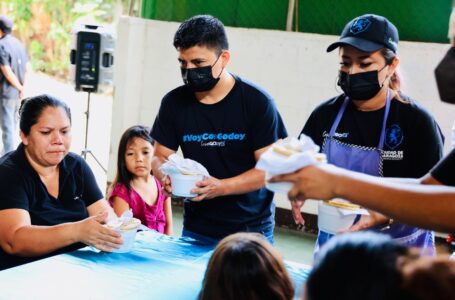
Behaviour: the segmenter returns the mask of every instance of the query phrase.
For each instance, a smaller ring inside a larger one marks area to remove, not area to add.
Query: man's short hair
[[[188,19],[181,24],[175,34],[173,46],[177,49],[187,49],[196,46],[206,46],[207,48],[216,49],[219,53],[223,50],[228,50],[229,46],[224,26],[222,22],[213,16],[207,15],[197,15]]]
[[[1,15],[0,18],[0,30],[7,34],[11,33],[13,26],[13,21],[10,19],[5,15]]]

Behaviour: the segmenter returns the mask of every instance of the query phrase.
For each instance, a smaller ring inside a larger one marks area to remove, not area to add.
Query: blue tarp
[[[97,252],[87,247],[73,252],[52,257],[0,272],[0,299],[183,299],[196,299],[200,290],[206,266],[213,249],[196,243],[192,240],[165,236],[151,231],[138,233],[133,251],[122,254]],[[286,265],[296,286],[296,292],[300,293],[303,284],[308,274],[308,266],[287,261]]]

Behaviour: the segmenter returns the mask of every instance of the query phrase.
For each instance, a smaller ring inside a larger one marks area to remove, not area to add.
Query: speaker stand
[[[85,139],[84,148],[81,153],[81,155],[86,161],[87,157],[87,154],[91,155],[91,156],[105,173],[107,173],[107,169],[103,167],[103,166],[93,153],[92,151],[87,148],[88,140],[89,117],[90,115],[90,97],[91,93],[92,92],[88,91],[87,105],[87,109],[85,113],[86,117]]]

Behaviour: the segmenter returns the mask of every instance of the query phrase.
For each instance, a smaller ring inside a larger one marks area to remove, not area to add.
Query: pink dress
[[[119,183],[115,186],[109,199],[109,202],[112,207],[113,203],[113,197],[118,197],[126,201],[132,210],[134,217],[141,220],[142,224],[161,233],[164,233],[166,223],[166,219],[164,211],[164,201],[166,200],[166,196],[162,192],[160,182],[155,179],[158,194],[156,202],[152,205],[147,204],[137,192],[131,187],[129,192],[124,184]]]

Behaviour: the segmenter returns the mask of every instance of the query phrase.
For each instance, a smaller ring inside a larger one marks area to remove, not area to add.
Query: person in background
[[[152,128],[151,135],[155,141],[153,164],[153,174],[161,180],[166,192],[172,193],[171,181],[163,176],[159,169],[166,159],[180,148],[184,157],[197,161],[205,167],[211,175],[198,182],[191,192],[199,196],[184,201],[184,220],[182,236],[194,238],[208,244],[215,244],[227,235],[237,232],[258,232],[264,234],[271,243],[273,239],[275,206],[273,202],[273,193],[264,188],[265,173],[254,168],[259,157],[272,143],[288,135],[271,96],[260,87],[228,72],[226,68],[231,58],[226,32],[221,21],[212,16],[199,15],[182,22],[174,36],[174,45],[178,52],[178,58],[184,85],[176,88],[163,97],[159,111]]]
[[[301,133],[311,137],[327,156],[328,162],[337,166],[375,176],[417,178],[422,176],[442,157],[443,137],[438,125],[431,115],[415,101],[400,92],[400,79],[396,71],[400,61],[397,55],[399,38],[397,28],[384,17],[367,13],[352,20],[345,27],[338,41],[332,44],[326,50],[330,52],[339,47],[340,65],[338,84],[344,93],[323,103],[312,112]],[[347,232],[362,230],[374,230],[386,233],[406,245],[421,247],[423,253],[431,255],[435,253],[433,232],[393,222],[390,217],[371,210],[368,215],[359,216],[357,220]],[[315,251],[333,235],[320,230]],[[294,202],[293,210],[296,221],[302,223],[300,209],[302,202]]]
[[[104,226],[108,219],[115,216],[112,209],[104,198],[88,165],[80,156],[68,152],[71,144],[71,114],[67,104],[49,95],[41,95],[23,100],[20,110],[20,135],[22,142],[15,151],[9,152],[0,159],[0,188],[1,192],[0,211],[0,270],[12,267],[45,257],[77,249],[85,245],[93,246],[102,251],[110,252],[115,248],[119,248],[123,242],[119,233]]]
[[[257,300],[261,299],[278,300],[289,300],[293,299],[294,289],[289,275],[282,260],[281,256],[264,237],[256,233],[237,233],[226,237],[218,244],[209,261],[204,277],[202,289],[199,296],[199,300],[209,300],[213,299],[226,300]]]
[[[24,84],[28,61],[28,57],[25,49],[21,42],[11,34],[13,23],[6,15],[1,15],[0,18],[0,120],[2,132],[3,149],[1,153],[4,154],[10,151],[14,150],[14,136],[17,125],[17,119],[16,117],[19,106],[19,101],[24,95]]]
[[[400,179],[401,182],[384,178],[380,178],[345,170],[329,165],[314,166],[303,168],[292,174],[279,175],[269,181],[274,182],[288,181],[294,184],[288,196],[291,201],[298,201],[302,203],[306,199],[314,199],[329,200],[333,198],[343,198],[361,205],[383,213],[403,223],[434,230],[445,232],[455,232],[455,224],[453,220],[455,213],[455,148],[426,175],[419,179]],[[449,25],[449,37],[451,41],[451,47],[436,68],[435,73],[438,90],[442,101],[448,103],[455,104],[455,9],[453,7]]]
[[[117,215],[120,216],[126,211],[131,209],[134,217],[140,220],[142,224],[161,233],[172,235],[172,218],[171,199],[165,195],[162,189],[161,184],[151,173],[153,149],[153,140],[150,136],[150,131],[147,127],[141,126],[132,126],[125,131],[120,140],[118,149],[117,170],[116,178],[112,184],[109,197],[109,201]]]

